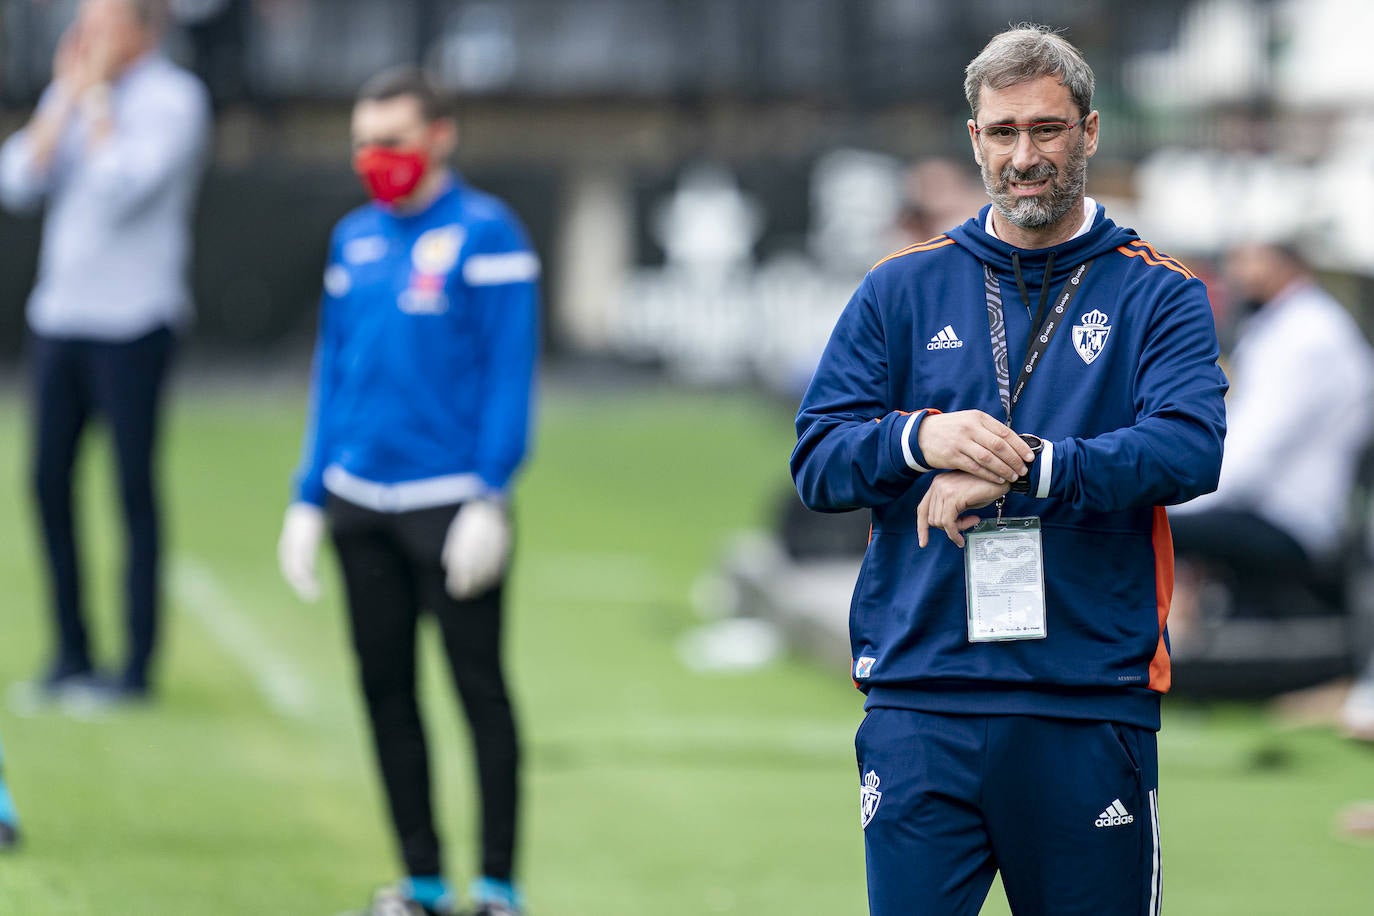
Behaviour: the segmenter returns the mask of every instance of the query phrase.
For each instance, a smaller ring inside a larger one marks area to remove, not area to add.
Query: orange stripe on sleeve
[[[1162,693],[1167,693],[1171,685],[1171,660],[1163,637],[1171,604],[1174,584],[1174,556],[1171,532],[1165,507],[1156,506],[1154,510],[1154,519],[1152,537],[1156,561],[1157,616],[1160,635],[1155,654],[1149,665],[1149,688]]]
[[[1149,246],[1141,247],[1133,241],[1130,246],[1122,246],[1117,250],[1122,254],[1126,254],[1133,258],[1141,258],[1148,264],[1170,269],[1187,277],[1191,280],[1195,277],[1194,273],[1168,255],[1153,253]]]
[[[1141,239],[1137,239],[1129,244],[1147,250],[1159,261],[1169,265],[1173,265],[1182,270],[1191,278],[1195,278],[1196,275],[1179,260],[1168,255],[1163,254],[1147,242]]]
[[[1116,250],[1126,256],[1140,258],[1150,265],[1164,267],[1177,273],[1188,279],[1196,279],[1191,273],[1181,266],[1165,261],[1157,260],[1143,250],[1130,248],[1126,246],[1120,246]]]
[[[933,250],[955,244],[954,240],[944,236],[939,236],[928,241],[916,244],[892,253],[875,263],[871,269],[875,269],[888,261],[910,254]]]

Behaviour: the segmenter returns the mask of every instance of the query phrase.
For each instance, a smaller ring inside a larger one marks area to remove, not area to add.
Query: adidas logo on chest
[[[958,336],[951,325],[947,325],[932,337],[926,346],[927,351],[945,350],[962,348],[965,344]]]

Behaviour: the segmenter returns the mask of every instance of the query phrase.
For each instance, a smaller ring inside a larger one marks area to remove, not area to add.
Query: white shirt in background
[[[1313,559],[1327,559],[1337,552],[1346,521],[1356,461],[1374,430],[1374,352],[1348,311],[1326,291],[1307,279],[1291,283],[1244,324],[1232,357],[1224,459],[1217,491],[1170,510],[1181,513],[1218,508],[1251,510],[1298,541]]]
[[[207,93],[197,78],[154,52],[134,63],[112,85],[113,134],[97,147],[89,148],[85,123],[79,112],[70,119],[47,172],[38,170],[32,158],[27,129],[16,132],[0,148],[0,204],[16,212],[31,212],[47,201],[37,281],[27,306],[29,328],[43,336],[120,342],[135,339],[161,326],[178,326],[190,319],[191,301],[187,272],[190,250],[190,222],[208,139],[210,111]],[[57,89],[49,85],[39,105],[50,104]]]

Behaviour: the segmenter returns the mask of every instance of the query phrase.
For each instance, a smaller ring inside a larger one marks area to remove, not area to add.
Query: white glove
[[[446,572],[446,590],[453,598],[461,600],[473,597],[494,586],[502,577],[509,557],[511,542],[511,528],[505,505],[491,500],[474,500],[464,504],[451,522],[443,546],[441,560]]]
[[[316,562],[325,527],[324,510],[310,503],[298,502],[290,505],[286,512],[278,545],[278,560],[281,573],[286,582],[303,601],[314,602],[320,597],[321,591],[316,571]]]

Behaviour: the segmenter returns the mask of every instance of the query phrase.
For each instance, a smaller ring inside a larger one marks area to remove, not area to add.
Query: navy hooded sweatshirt
[[[867,707],[892,706],[955,714],[1021,714],[1108,720],[1158,729],[1160,698],[1171,682],[1165,624],[1173,585],[1172,546],[1164,508],[1215,489],[1221,465],[1226,381],[1217,364],[1218,344],[1205,286],[1186,268],[1110,220],[1099,205],[1086,232],[1050,249],[1020,250],[985,232],[989,209],[947,234],[890,255],[868,273],[839,319],[795,421],[799,440],[790,465],[804,504],[823,512],[871,508],[873,529],[849,613],[854,682],[868,694]],[[1042,519],[1048,636],[1039,640],[969,643],[963,553],[937,529],[924,550],[917,545],[915,513],[935,472],[927,472],[916,438],[926,412],[976,409],[1005,420],[990,340],[987,267],[1003,303],[1012,383],[1020,372],[1047,266],[1052,303],[1076,268],[1092,259],[1076,295],[1014,409],[1012,427],[1047,442],[1030,469],[1031,493],[1007,495],[1004,514]]]

